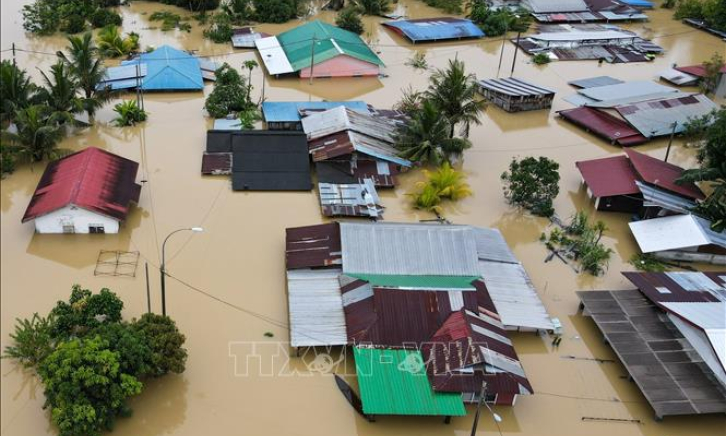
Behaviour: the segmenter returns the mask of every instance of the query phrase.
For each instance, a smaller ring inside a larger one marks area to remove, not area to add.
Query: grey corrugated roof
[[[636,34],[615,30],[595,30],[591,31],[577,31],[555,32],[546,32],[527,36],[527,38],[540,41],[559,42],[582,41],[600,40],[605,41],[609,40],[632,39],[640,38]]]
[[[482,228],[474,227],[473,229],[476,240],[477,253],[480,260],[492,261],[510,263],[520,263],[514,255],[499,230],[492,228]]]
[[[596,76],[596,77],[581,79],[568,82],[569,85],[574,86],[580,88],[592,88],[602,86],[613,85],[617,84],[624,83],[623,81],[609,76]]]
[[[378,117],[368,114],[364,114],[338,105],[337,107],[315,114],[310,115],[302,119],[303,130],[307,135],[309,141],[343,131],[350,130],[390,143],[394,142],[393,136],[396,132],[398,124],[382,117]]]
[[[321,269],[323,270],[300,269],[287,271],[288,293],[290,324],[290,339],[292,347],[343,345],[347,344],[348,340],[339,279],[341,269]]]
[[[665,191],[643,183],[639,181],[635,181],[636,184],[643,195],[644,199],[644,206],[649,207],[661,207],[661,208],[676,212],[686,214],[690,213],[691,209],[695,207],[696,203],[690,200],[677,195],[671,194]]]
[[[673,88],[648,80],[644,81],[632,81],[609,85],[582,89],[577,92],[590,99],[602,102],[606,101],[639,98],[653,94],[669,93],[678,93],[679,91]]]
[[[583,0],[526,0],[526,3],[533,13],[546,13],[569,12],[589,11],[589,9]]]
[[[380,205],[380,199],[375,188],[374,182],[371,178],[363,179],[362,183],[341,184],[323,183],[318,184],[320,200],[324,215],[329,216],[360,216],[379,217],[383,214],[383,209]]]
[[[407,224],[377,223],[373,224],[353,223],[340,223],[342,249],[343,269],[344,273],[359,273],[389,275],[429,275],[452,276],[479,276],[475,235],[471,227],[430,224]]]
[[[496,92],[512,96],[530,96],[555,94],[554,90],[548,89],[517,78],[509,77],[511,78],[487,79],[478,81],[479,86]]]
[[[689,119],[703,116],[720,107],[704,95],[697,94],[683,97],[652,100],[620,106],[616,108],[622,117],[642,134],[647,137],[670,135],[673,130],[673,124],[677,123],[674,133],[681,133]]]
[[[699,80],[699,78],[690,74],[679,71],[673,68],[670,68],[659,73],[660,78],[676,85],[681,86],[692,85],[696,84]]]

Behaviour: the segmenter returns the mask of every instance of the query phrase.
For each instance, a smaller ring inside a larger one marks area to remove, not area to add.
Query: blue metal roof
[[[299,110],[303,109],[320,110],[326,110],[341,106],[345,107],[358,112],[368,113],[370,112],[366,103],[362,101],[342,101],[338,102],[334,101],[296,102],[277,102],[262,102],[262,109],[263,115],[266,122],[296,122],[300,121]]]
[[[480,38],[485,36],[484,32],[470,20],[447,17],[433,18],[410,20],[399,20],[382,23],[384,25],[402,33],[413,42],[424,41],[434,41],[451,39],[474,38]]]
[[[133,65],[137,63],[145,64],[147,68],[147,73],[142,82],[142,89],[151,91],[156,90],[172,91],[177,90],[202,90],[204,86],[200,63],[198,59],[186,52],[164,45],[149,53],[143,53],[134,60],[122,62],[122,65]]]
[[[645,0],[620,0],[621,2],[625,4],[633,7],[652,8],[655,6],[652,2]]]

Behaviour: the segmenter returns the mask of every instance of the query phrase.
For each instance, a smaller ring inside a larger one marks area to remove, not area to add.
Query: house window
[[[70,234],[75,233],[75,228],[73,224],[71,223],[63,223],[62,226],[62,230],[64,234]]]
[[[96,233],[105,233],[104,225],[102,224],[89,224],[89,233],[95,234]]]

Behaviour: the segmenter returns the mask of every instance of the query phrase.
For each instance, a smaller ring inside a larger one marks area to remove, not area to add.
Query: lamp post
[[[184,228],[178,229],[174,231],[167,235],[163,242],[162,247],[162,260],[160,268],[161,276],[161,286],[162,308],[162,315],[166,316],[165,291],[165,277],[166,273],[165,266],[165,246],[170,237],[175,234],[184,231],[190,231],[198,233],[203,232],[203,228],[199,227],[192,227],[190,228]]]

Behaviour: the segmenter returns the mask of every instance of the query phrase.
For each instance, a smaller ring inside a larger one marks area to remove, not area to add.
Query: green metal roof
[[[466,413],[460,393],[434,392],[428,380],[420,351],[412,350],[359,348],[353,347],[354,355],[364,413],[374,415],[413,415],[436,416],[462,416]]]
[[[346,273],[346,275],[367,281],[374,286],[405,289],[434,290],[455,289],[464,290],[468,289],[472,290],[475,289],[472,282],[480,278],[476,276],[447,276],[425,275],[390,275],[372,274]]]
[[[317,64],[342,54],[348,55],[357,59],[379,65],[384,65],[380,59],[359,36],[354,33],[317,20],[302,25],[277,35],[277,38],[294,70],[298,71],[311,66],[311,60],[313,39],[316,39],[315,48],[314,63]]]

